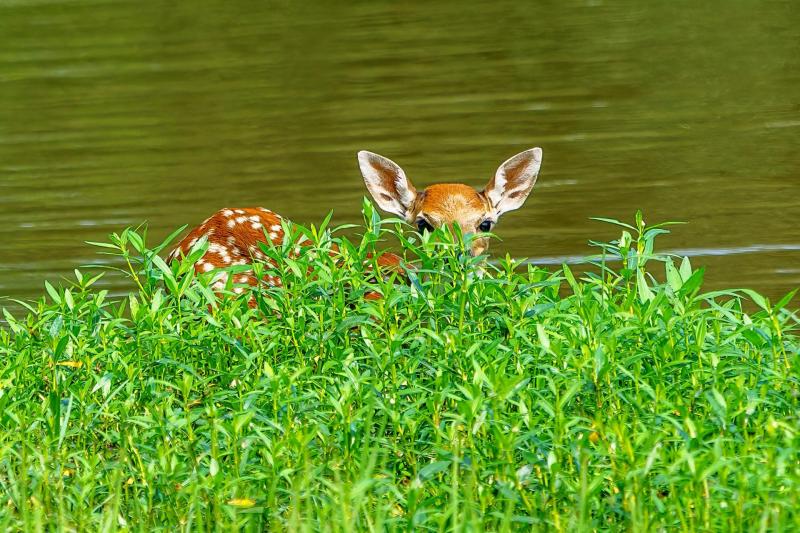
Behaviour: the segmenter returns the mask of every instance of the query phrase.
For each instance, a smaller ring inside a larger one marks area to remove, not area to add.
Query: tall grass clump
[[[786,307],[791,295],[775,303],[747,289],[702,293],[703,271],[654,251],[654,241],[666,227],[619,223],[620,239],[603,244],[587,273],[577,276],[566,266],[554,272],[506,260],[482,266],[462,251],[463,238],[444,231],[413,237],[382,220],[365,203],[366,227],[360,240],[351,241],[325,228],[289,228],[307,234],[315,243],[294,256],[289,245],[264,247],[275,266],[259,264],[256,269],[277,271],[285,286],[259,290],[254,307],[230,288],[218,299],[205,276],[195,278],[190,262],[203,253],[203,242],[185,262],[166,265],[159,255],[167,243],[149,249],[143,231],[126,230],[100,246],[119,257],[136,289],[117,300],[96,287],[97,277],[81,272],[58,288],[47,283],[45,295],[0,329],[0,528],[7,530],[86,530],[403,531],[480,530],[778,531],[800,526],[800,344],[797,315]],[[405,277],[376,275],[370,253],[384,247],[386,238],[398,239],[415,266]],[[383,299],[363,298],[375,290]]]

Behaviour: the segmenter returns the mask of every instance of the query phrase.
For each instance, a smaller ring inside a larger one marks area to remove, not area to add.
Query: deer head
[[[502,163],[482,191],[461,183],[447,183],[431,185],[419,192],[407,177],[401,167],[386,157],[367,151],[359,151],[358,158],[360,168],[370,194],[381,209],[398,216],[417,227],[420,232],[427,231],[447,225],[458,224],[464,234],[474,234],[470,250],[473,256],[484,253],[488,249],[489,239],[479,235],[491,231],[503,213],[517,209],[522,206],[535,184],[542,161],[542,149],[537,147],[521,152]]]

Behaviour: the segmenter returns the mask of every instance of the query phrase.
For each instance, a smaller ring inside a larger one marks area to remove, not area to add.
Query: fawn
[[[542,152],[541,148],[533,148],[517,154],[501,164],[484,189],[480,192],[470,186],[457,183],[434,184],[418,192],[401,168],[389,159],[369,151],[359,151],[358,156],[359,165],[368,190],[380,208],[404,219],[422,232],[457,223],[465,234],[479,234],[491,231],[501,214],[521,207],[535,184],[541,164]],[[207,251],[195,264],[195,271],[199,273],[229,266],[250,264],[254,260],[264,260],[265,256],[259,248],[259,243],[270,240],[279,245],[284,236],[281,216],[263,207],[225,208],[216,212],[186,236],[168,256],[170,261],[187,254],[200,238],[205,236],[209,243]],[[234,275],[235,293],[243,293],[242,285],[256,286],[259,282],[250,271]],[[378,267],[397,270],[401,259],[394,254],[385,253],[377,258]],[[487,251],[489,238],[476,236],[471,242],[471,254],[475,256]],[[218,290],[224,288],[228,280],[228,272],[222,272],[211,286]],[[274,286],[281,286],[281,280],[268,274],[262,282]]]

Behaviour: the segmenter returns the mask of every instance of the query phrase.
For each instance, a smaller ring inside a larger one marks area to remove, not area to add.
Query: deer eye
[[[417,222],[417,226],[419,233],[428,232],[432,232],[435,230],[432,226],[427,220],[423,219],[418,219]]]
[[[488,232],[490,231],[492,226],[492,222],[488,220],[484,220],[478,227],[478,229],[482,232]]]

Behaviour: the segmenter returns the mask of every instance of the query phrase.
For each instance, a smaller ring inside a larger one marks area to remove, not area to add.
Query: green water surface
[[[692,255],[695,264],[708,265],[708,287],[745,286],[776,296],[800,285],[800,3],[792,1],[587,1],[331,2],[32,0],[0,0],[0,296],[31,298],[41,295],[43,279],[57,280],[79,265],[106,260],[82,241],[103,240],[108,233],[147,221],[155,238],[180,225],[197,223],[220,207],[263,205],[301,223],[319,222],[331,208],[337,223],[357,222],[364,189],[356,163],[355,151],[368,148],[398,161],[418,186],[437,181],[462,181],[481,187],[505,158],[533,145],[545,149],[539,184],[523,209],[505,216],[496,230],[503,240],[492,249],[545,264],[592,252],[586,240],[612,238],[617,231],[587,219],[593,215],[631,219],[636,209],[643,209],[648,220],[687,220],[661,246]],[[123,291],[124,280],[111,276],[104,283]]]

